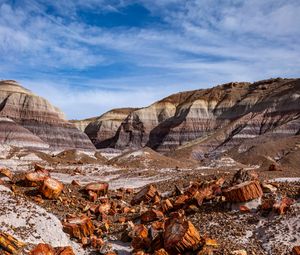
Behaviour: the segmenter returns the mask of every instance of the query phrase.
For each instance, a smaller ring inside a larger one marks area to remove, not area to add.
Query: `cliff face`
[[[265,134],[278,137],[285,137],[299,134],[300,124],[300,79],[282,79],[278,78],[251,83],[231,83],[222,85],[209,89],[185,92],[172,95],[144,108],[131,111],[125,118],[125,114],[116,122],[112,122],[110,118],[103,118],[97,128],[93,125],[87,127],[85,131],[95,144],[95,132],[89,132],[95,129],[100,140],[104,141],[113,137],[113,143],[102,143],[102,147],[108,146],[119,148],[137,148],[148,146],[156,150],[166,152],[177,150],[185,150],[189,149],[194,158],[201,159],[207,154],[218,154],[239,145],[245,147],[250,138],[258,138]]]
[[[63,113],[57,108],[53,106],[46,100],[33,94],[33,93],[19,85],[17,82],[8,80],[9,81],[0,81],[0,141],[3,143],[20,146],[46,148],[71,148],[94,149],[93,145],[85,134],[77,130],[76,127],[64,119]]]
[[[137,110],[134,108],[122,108],[120,109],[114,109],[104,114],[90,122],[86,127],[84,131],[89,137],[95,146],[98,148],[114,147],[118,138],[119,130],[121,125],[126,118],[131,112]]]

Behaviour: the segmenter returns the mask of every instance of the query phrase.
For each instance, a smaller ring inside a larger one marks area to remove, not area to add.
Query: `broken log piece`
[[[160,249],[154,252],[154,255],[169,255],[169,253],[163,248]]]
[[[48,171],[43,169],[44,170],[40,169],[42,170],[38,170],[30,172],[25,175],[25,182],[27,186],[33,187],[40,186],[46,178],[50,177],[50,175]]]
[[[49,177],[43,181],[43,183],[40,188],[40,192],[42,193],[44,197],[51,199],[55,199],[58,198],[62,191],[64,187],[64,185],[59,181]]]
[[[294,246],[292,250],[292,255],[300,255],[300,246]]]
[[[103,239],[95,236],[96,235],[92,235],[90,238],[91,246],[96,249],[101,249],[99,248],[103,247],[104,243]]]
[[[103,196],[107,194],[109,186],[110,185],[106,182],[94,182],[96,183],[91,183],[86,186],[85,189],[87,192],[91,191],[95,193],[99,196]]]
[[[191,222],[185,219],[182,215],[178,214],[174,214],[174,218],[168,219],[165,225],[165,231],[163,236],[164,242],[164,247],[169,253],[174,254],[181,253],[185,251],[194,250],[198,248],[201,243],[201,239],[200,235],[198,231]]]
[[[164,217],[164,216],[163,212],[159,211],[160,210],[151,209],[147,211],[141,215],[141,221],[142,223],[146,223],[154,221],[163,219]]]
[[[176,199],[174,203],[174,208],[177,209],[181,208],[186,205],[188,200],[189,200],[189,196],[187,195],[179,195]]]
[[[12,254],[18,254],[22,249],[25,245],[26,244],[18,240],[12,236],[8,234],[1,231],[0,232],[0,248],[4,249],[3,250],[8,252]]]
[[[71,246],[67,246],[65,247],[59,247],[55,248],[55,255],[75,255],[75,254]]]
[[[173,208],[173,206],[170,200],[168,199],[164,200],[161,202],[161,208],[164,213],[166,213],[172,210]]]
[[[141,203],[142,201],[146,203],[148,203],[152,201],[157,194],[159,197],[159,194],[155,186],[153,185],[148,185],[139,191],[133,198],[131,202],[132,205],[135,205]]]
[[[78,239],[82,239],[80,238],[85,237],[91,236],[94,232],[94,226],[91,220],[91,219],[86,216],[82,216],[80,217],[73,217],[66,220],[67,221],[63,223],[63,230],[67,233],[72,237],[74,237]]]
[[[90,190],[88,192],[88,197],[91,202],[95,202],[96,201],[98,197],[97,193],[94,192]]]
[[[33,250],[31,250],[29,254],[32,255],[56,255],[55,251],[52,246],[51,246],[47,244],[42,243],[38,244]]]
[[[98,206],[98,210],[97,208],[98,213],[103,214],[108,214],[108,212],[109,212],[111,208],[111,204],[108,202],[104,203],[103,203]]]
[[[9,169],[5,168],[1,168],[0,171],[0,178],[2,177],[6,177],[10,179],[11,181],[13,178],[13,174]]]
[[[258,198],[262,196],[263,192],[259,182],[257,181],[246,181],[248,182],[241,183],[233,186],[227,189],[223,190],[223,194],[228,202],[244,202]]]
[[[132,246],[134,250],[138,250],[143,249],[149,247],[150,243],[150,241],[148,237],[148,229],[142,224],[137,224],[135,225],[134,225],[132,230],[129,232],[129,236],[132,238],[131,245]]]

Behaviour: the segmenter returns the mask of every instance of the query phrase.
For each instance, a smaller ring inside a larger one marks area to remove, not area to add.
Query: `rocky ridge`
[[[103,118],[100,125],[90,124],[85,130],[97,148],[112,147],[121,149],[132,148],[140,148],[146,146],[160,152],[169,153],[179,149],[179,153],[170,153],[176,156],[183,156],[199,160],[220,155],[235,148],[240,153],[248,151],[253,143],[262,145],[266,140],[281,139],[299,135],[300,131],[300,79],[287,79],[277,78],[252,83],[244,82],[234,82],[207,89],[178,93],[165,98],[147,107],[131,111],[127,116],[122,115],[123,121],[114,122],[114,128],[108,132],[104,132],[100,129],[105,126],[111,126],[111,120]],[[111,141],[106,144],[101,141]],[[101,136],[100,143],[97,137]]]
[[[64,115],[60,110],[52,105],[45,99],[33,94],[32,92],[24,88],[16,82],[11,80],[0,81],[0,139],[1,143],[20,147],[20,146],[40,148],[71,148],[94,149],[93,145],[85,134],[79,131],[69,122],[65,120]]]

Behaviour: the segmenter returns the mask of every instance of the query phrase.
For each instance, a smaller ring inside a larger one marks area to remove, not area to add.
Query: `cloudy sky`
[[[156,100],[175,92],[193,89],[210,87],[217,84],[233,81],[253,81],[273,77],[300,77],[300,0],[294,0],[125,0],[66,0],[62,1],[40,0],[0,0],[0,79],[15,79],[36,93],[47,98],[66,113],[68,118],[84,118],[98,115],[112,108],[126,106],[145,106]]]

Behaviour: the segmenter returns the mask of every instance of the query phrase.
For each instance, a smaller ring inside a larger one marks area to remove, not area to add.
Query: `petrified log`
[[[292,250],[292,255],[300,255],[300,246],[294,246]]]
[[[185,204],[186,206],[187,201],[191,198],[187,195],[179,195],[176,199],[174,203],[174,208],[177,209],[182,208]]]
[[[165,225],[165,231],[163,236],[164,240],[164,248],[172,254],[182,253],[182,252],[190,250],[194,250],[198,248],[201,242],[201,238],[198,231],[191,222],[187,220],[181,215],[177,213],[170,217],[173,218],[168,219]]]
[[[133,198],[131,202],[132,205],[138,204],[143,201],[144,202],[148,203],[153,200],[156,195],[159,195],[157,190],[155,186],[153,185],[148,185],[138,192]]]
[[[50,177],[50,175],[48,171],[43,169],[42,170],[38,170],[30,172],[25,175],[25,182],[27,186],[33,187],[40,186],[46,178]]]
[[[64,187],[62,183],[59,181],[49,177],[47,178],[46,178],[40,188],[40,192],[42,193],[44,197],[51,199],[53,199],[58,198],[62,191]]]
[[[98,197],[97,193],[94,192],[90,190],[88,192],[88,197],[90,201],[95,202],[96,201]]]
[[[39,244],[32,250],[31,250],[29,254],[32,255],[56,255],[55,251],[53,247],[47,244],[41,243]]]
[[[257,181],[246,181],[248,182],[241,183],[237,185],[231,187],[227,189],[223,190],[223,194],[225,197],[227,201],[234,202],[244,202],[258,198],[262,196],[263,194],[262,189],[259,182]]]
[[[161,208],[164,213],[166,213],[172,210],[173,208],[173,206],[170,200],[168,199],[164,200],[161,202]]]
[[[74,237],[80,239],[83,237],[91,236],[93,234],[94,230],[94,226],[91,220],[91,219],[86,216],[82,216],[80,217],[72,217],[68,219],[67,220],[67,221],[63,223],[63,230],[67,233],[72,237]]]
[[[90,191],[94,192],[95,193],[99,196],[103,196],[107,194],[109,186],[110,185],[106,182],[94,182],[96,183],[91,183],[86,186],[85,189],[87,192]]]
[[[6,251],[11,254],[19,254],[19,253],[25,245],[26,244],[22,242],[17,240],[17,239],[10,235],[1,231],[0,232],[0,248],[1,248],[5,251]]]
[[[5,168],[1,168],[0,171],[0,177],[5,176],[3,177],[8,177],[11,181],[13,177],[13,174],[9,169]]]
[[[141,215],[141,219],[142,223],[146,223],[157,220],[160,220],[164,218],[164,216],[163,212],[159,211],[160,210],[151,209],[147,211]]]
[[[129,236],[132,238],[131,245],[134,249],[135,250],[143,249],[147,247],[149,247],[150,241],[148,237],[148,230],[144,225],[140,224],[136,224],[135,226],[134,224],[132,231],[130,231]]]
[[[75,254],[71,246],[67,246],[65,247],[59,247],[55,248],[55,255],[75,255]]]
[[[169,253],[163,248],[161,249],[160,249],[154,252],[154,255],[169,255]]]

